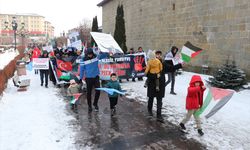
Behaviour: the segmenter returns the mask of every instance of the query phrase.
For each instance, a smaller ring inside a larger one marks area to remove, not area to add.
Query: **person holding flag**
[[[174,45],[171,49],[171,51],[166,54],[164,63],[166,68],[165,67],[165,71],[168,75],[168,79],[166,83],[165,84],[166,87],[171,81],[171,89],[170,94],[176,95],[175,91],[174,93],[175,77],[176,73],[175,73],[178,69],[182,68],[182,64],[175,60],[175,57],[178,51],[178,48],[175,46]]]
[[[206,88],[203,83],[200,76],[198,75],[193,75],[190,82],[188,89],[188,91],[186,99],[186,105],[187,113],[185,117],[181,122],[179,125],[180,126],[182,130],[186,130],[185,123],[189,121],[192,115],[194,116],[197,126],[198,132],[201,136],[204,134],[201,128],[201,124],[200,117],[194,114],[202,107],[203,103],[203,95]]]

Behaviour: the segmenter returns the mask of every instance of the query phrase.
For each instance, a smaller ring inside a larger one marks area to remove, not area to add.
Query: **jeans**
[[[165,86],[167,86],[171,81],[171,92],[174,92],[175,78],[175,72],[169,72],[168,75],[168,79],[166,83],[165,81]]]

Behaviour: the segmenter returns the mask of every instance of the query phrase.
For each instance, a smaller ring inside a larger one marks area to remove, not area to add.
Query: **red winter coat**
[[[36,47],[37,48],[34,48],[32,55],[32,59],[35,58],[40,58],[38,57],[42,54],[41,53],[40,49]]]
[[[205,89],[200,88],[205,85],[204,84],[202,81],[200,76],[198,75],[193,75],[188,88],[188,93],[186,99],[186,108],[187,110],[198,109],[203,105],[203,94],[205,90]],[[200,82],[200,86],[198,87],[195,86],[195,82]]]

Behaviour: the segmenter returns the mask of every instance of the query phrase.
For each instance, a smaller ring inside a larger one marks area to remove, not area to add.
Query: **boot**
[[[173,91],[171,91],[170,94],[175,95],[176,95],[178,94]]]
[[[157,121],[161,123],[164,123],[164,120],[162,116],[157,116]]]
[[[151,118],[153,115],[152,110],[150,111],[148,111],[148,114]]]
[[[200,136],[203,136],[204,134],[202,130],[203,129],[198,129],[198,132]]]
[[[186,130],[186,128],[184,124],[182,123],[181,123],[178,125],[182,128],[180,129]]]

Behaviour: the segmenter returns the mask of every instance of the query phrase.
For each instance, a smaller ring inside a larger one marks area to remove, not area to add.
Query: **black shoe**
[[[178,125],[182,128],[180,129],[186,130],[186,128],[184,124],[182,123],[181,123]]]
[[[45,88],[48,88],[48,85],[45,85]]]
[[[111,116],[114,116],[115,114],[115,109],[111,109]]]
[[[148,111],[148,114],[151,118],[153,115],[152,111]]]
[[[135,82],[135,79],[132,79],[132,82]]]
[[[99,110],[98,106],[94,106],[94,111],[96,112],[100,111]]]
[[[92,108],[89,108],[88,111],[88,113],[91,113],[92,112]]]
[[[171,91],[170,94],[175,95],[176,95],[178,94],[173,91]]]
[[[164,123],[164,121],[163,117],[157,117],[157,121],[161,123]]]
[[[43,83],[41,83],[41,86],[43,86]]]
[[[198,132],[200,136],[203,136],[204,134],[202,130],[203,129],[198,129]]]

